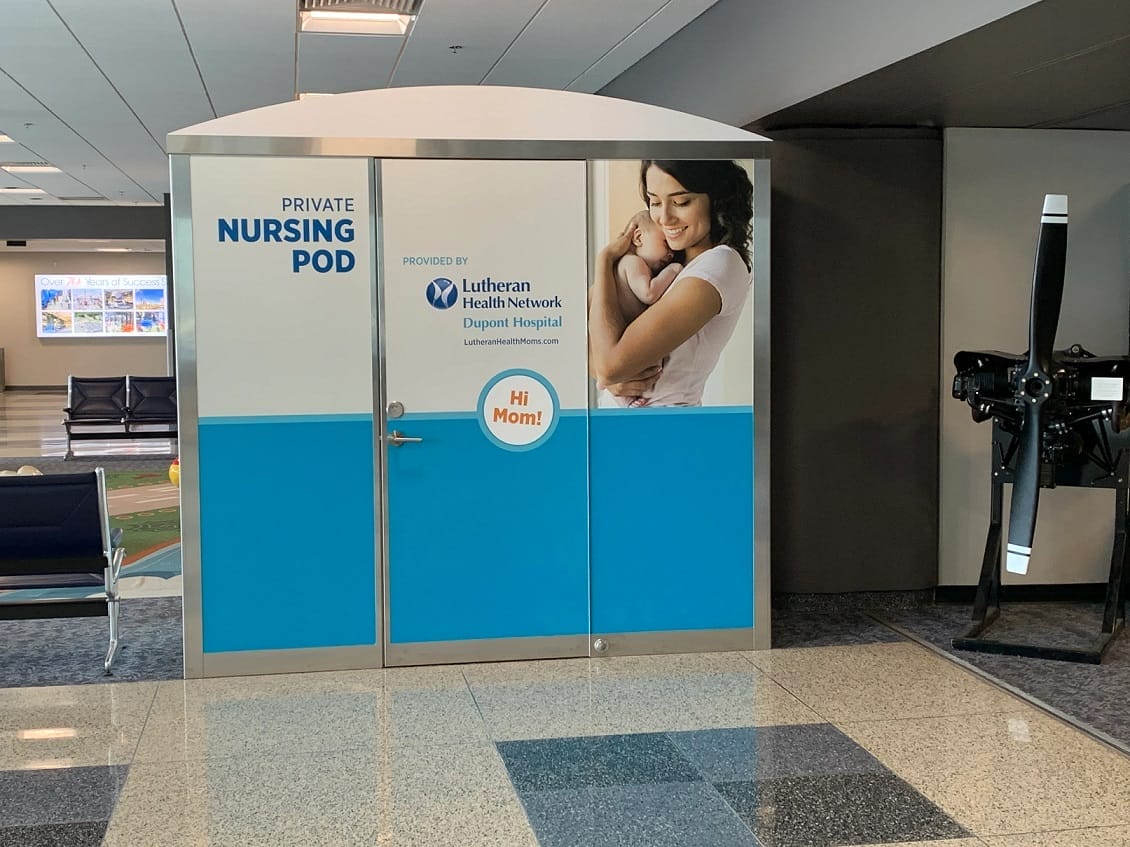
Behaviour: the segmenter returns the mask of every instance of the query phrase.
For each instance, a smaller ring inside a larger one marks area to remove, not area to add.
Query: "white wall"
[[[915,54],[1033,4],[1032,0],[789,0],[722,0],[600,91],[602,94],[671,108],[740,126]]]
[[[164,253],[139,253],[117,254],[66,252],[23,252],[0,251],[0,346],[5,349],[7,386],[64,386],[70,374],[86,376],[141,375],[165,375],[167,371],[166,338],[141,338],[116,341],[96,339],[42,339],[36,337],[36,324],[34,278],[36,274],[52,273],[67,274],[165,274]]]
[[[1042,200],[1045,193],[1069,194],[1067,273],[1056,350],[1077,342],[1098,355],[1127,354],[1130,307],[1130,133],[1039,130],[952,129],[945,132],[945,160],[941,390],[940,521],[939,581],[941,585],[976,584],[988,525],[990,423],[973,424],[968,405],[951,398],[954,353],[960,350],[994,349],[1022,354],[1027,348],[1029,301]],[[1112,540],[1114,493],[1107,490],[1061,488],[1041,491],[1034,550],[1028,575],[1005,575],[1005,583],[1048,584],[1107,581]],[[1005,513],[1007,522],[1009,489],[1006,485]]]

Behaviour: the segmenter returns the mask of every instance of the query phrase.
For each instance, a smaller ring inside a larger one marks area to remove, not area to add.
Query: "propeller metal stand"
[[[952,640],[953,648],[965,650],[1095,664],[1100,664],[1105,653],[1124,625],[1127,594],[1127,531],[1130,526],[1130,449],[1123,447],[1111,452],[1106,437],[1100,441],[1108,447],[1102,462],[1083,460],[1044,468],[1054,479],[1041,480],[1043,487],[1066,486],[1114,489],[1115,493],[1114,542],[1101,631],[1089,649],[1082,649],[1007,642],[982,637],[1000,617],[1003,499],[1004,484],[1015,482],[1019,436],[1007,432],[997,421],[993,424],[991,515],[981,572],[970,625]]]

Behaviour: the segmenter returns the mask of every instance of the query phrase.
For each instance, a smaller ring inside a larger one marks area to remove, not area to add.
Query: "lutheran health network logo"
[[[426,297],[430,305],[439,310],[449,309],[457,303],[459,295],[458,287],[452,280],[445,278],[436,278],[429,283],[426,289]]]

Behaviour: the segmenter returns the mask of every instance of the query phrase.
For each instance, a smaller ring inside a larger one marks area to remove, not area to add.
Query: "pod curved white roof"
[[[282,155],[488,156],[502,158],[562,158],[597,151],[607,156],[625,146],[624,157],[638,156],[640,147],[661,148],[665,157],[672,154],[691,155],[692,147],[704,156],[767,156],[767,138],[725,124],[669,109],[597,95],[555,90],[493,86],[431,86],[382,89],[308,98],[234,114],[178,130],[168,135],[169,153],[216,153]]]

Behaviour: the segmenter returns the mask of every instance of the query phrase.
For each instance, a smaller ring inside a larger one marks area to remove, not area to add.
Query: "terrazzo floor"
[[[915,643],[901,642],[784,649],[763,652],[588,659],[197,680],[0,689],[0,843],[1,847],[249,845],[398,845],[638,847],[914,844],[983,847],[1130,845],[1130,759],[1014,698]]]

